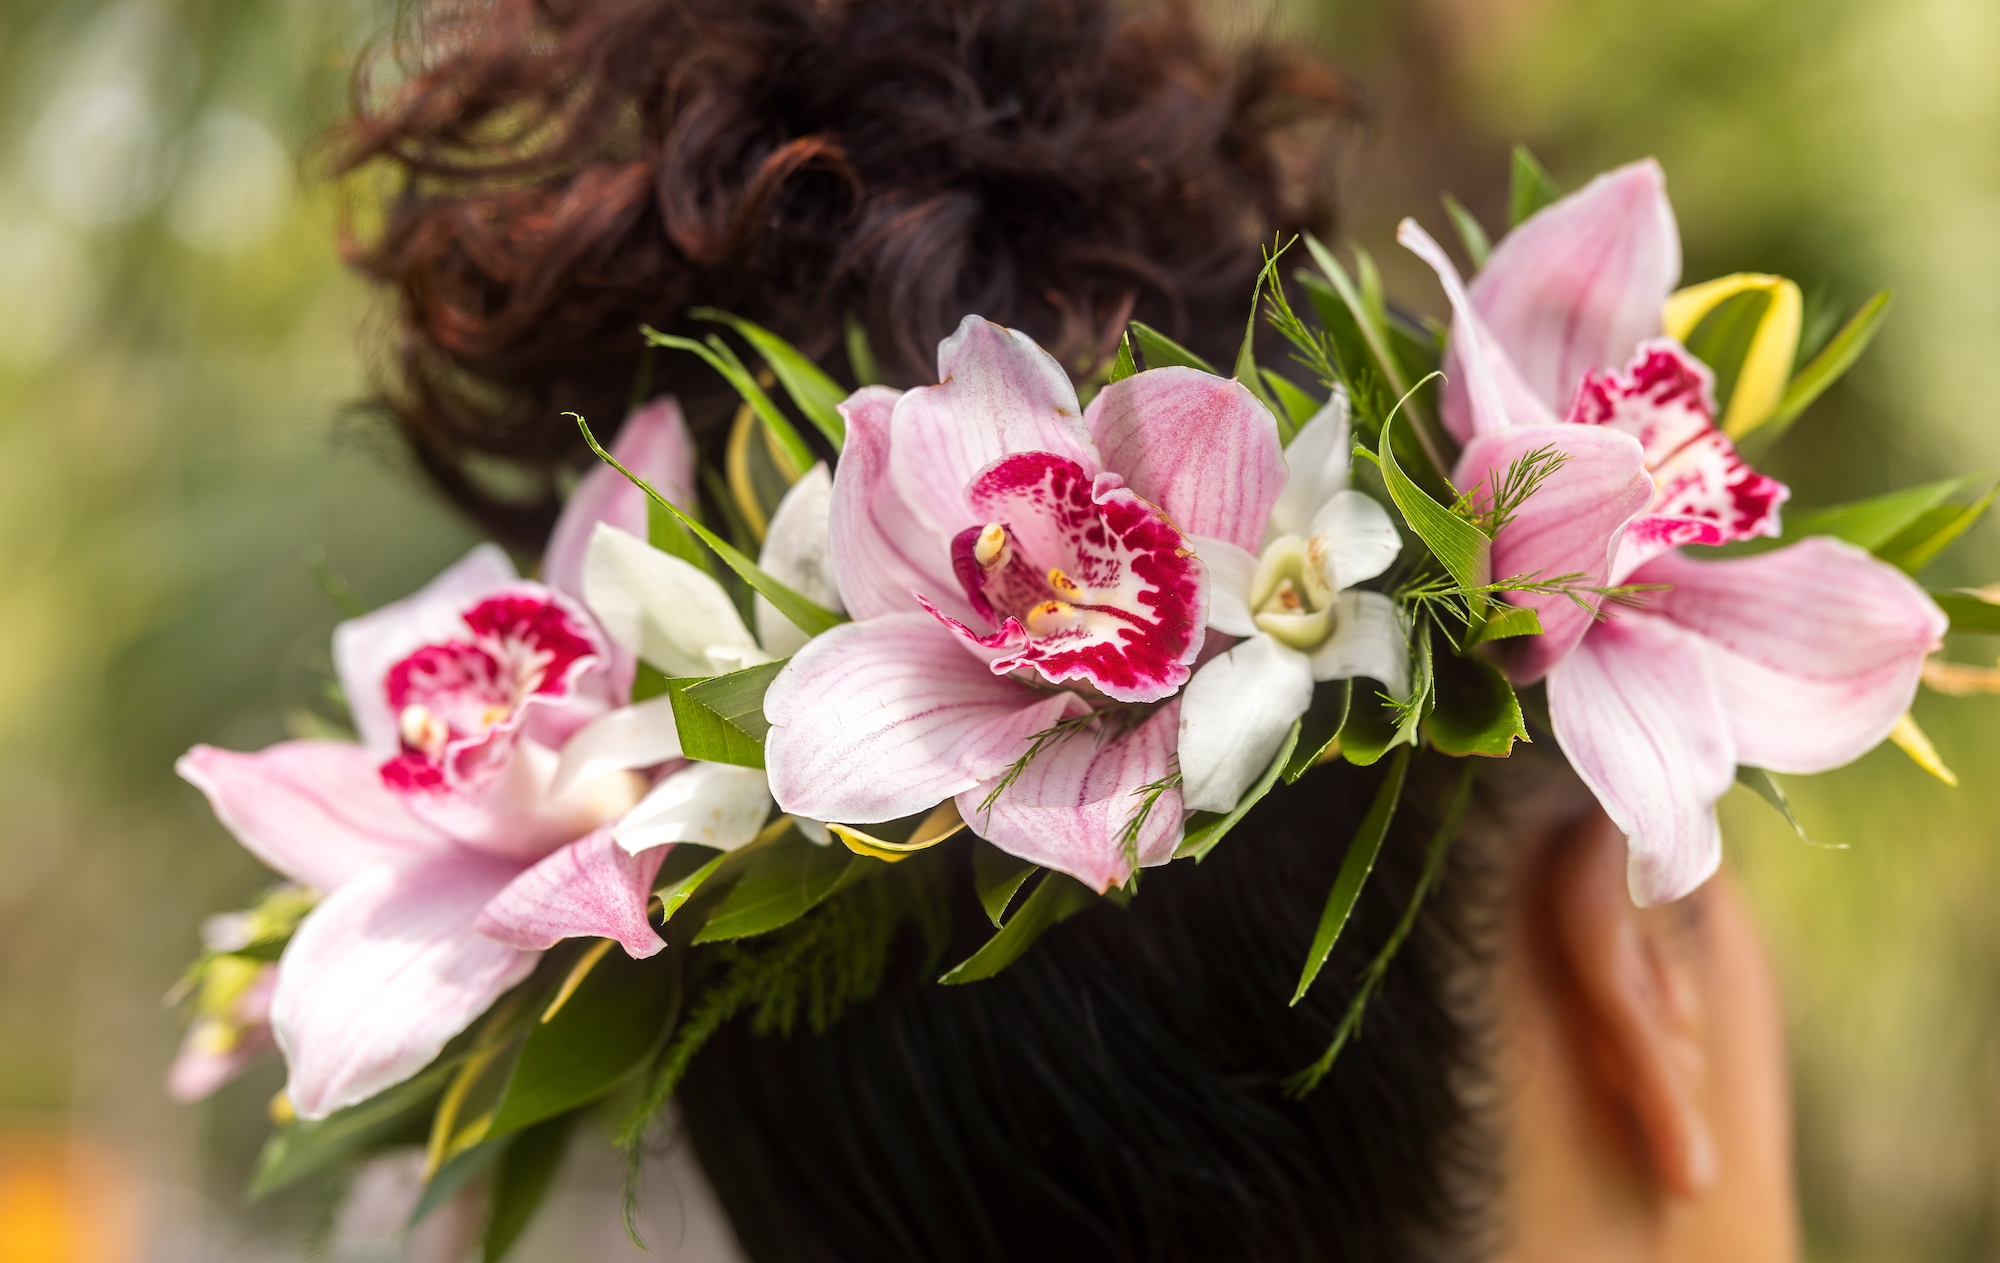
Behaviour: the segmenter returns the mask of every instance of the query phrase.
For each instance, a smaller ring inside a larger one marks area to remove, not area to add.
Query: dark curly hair
[[[718,306],[778,331],[852,382],[842,343],[845,320],[857,320],[889,382],[930,382],[935,344],[969,311],[1024,329],[1072,365],[1103,356],[1134,313],[1225,361],[1258,262],[1257,246],[1279,232],[1329,228],[1333,139],[1356,114],[1356,100],[1327,68],[1263,44],[1218,49],[1183,3],[1130,11],[1108,0],[491,0],[414,9],[405,36],[364,67],[396,66],[401,82],[379,90],[364,70],[352,120],[331,139],[336,166],[375,194],[344,243],[352,265],[398,297],[384,397],[423,467],[454,501],[519,548],[538,548],[558,506],[558,470],[586,459],[565,410],[610,427],[627,408],[641,365],[640,324],[688,333],[690,306]],[[677,394],[699,436],[712,443],[733,405],[715,375],[689,356],[651,363],[649,389]]]

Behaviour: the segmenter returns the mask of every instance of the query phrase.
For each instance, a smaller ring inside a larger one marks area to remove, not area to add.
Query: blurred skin
[[[1677,903],[1641,910],[1625,887],[1625,841],[1611,821],[1595,811],[1525,859],[1499,946],[1495,1064],[1505,1130],[1502,1248],[1497,1257],[1512,1263],[1682,1263],[1787,1263],[1799,1256],[1781,1003],[1769,960],[1740,889],[1727,871]]]

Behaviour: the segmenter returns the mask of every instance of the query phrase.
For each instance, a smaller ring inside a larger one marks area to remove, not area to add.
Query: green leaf
[[[1324,758],[1335,746],[1350,709],[1353,687],[1351,678],[1316,683],[1311,704],[1300,720],[1300,736],[1282,774],[1287,783],[1296,782],[1304,772]]]
[[[1484,267],[1491,253],[1492,246],[1490,238],[1475,216],[1452,195],[1446,192],[1443,196],[1443,203],[1475,272]]]
[[[1279,427],[1281,442],[1288,442],[1292,436],[1288,417],[1278,406],[1266,389],[1254,355],[1254,340],[1259,321],[1260,301],[1264,286],[1274,278],[1281,250],[1267,255],[1265,263],[1254,284],[1245,331],[1233,369],[1233,376],[1271,412]]]
[[[1822,846],[1811,838],[1797,820],[1781,786],[1770,772],[1759,767],[1738,766],[1735,780],[1757,794],[1780,814],[1800,839],[1814,846]],[[1829,849],[1846,849],[1844,844]]]
[[[428,1128],[430,1108],[464,1058],[460,1054],[441,1059],[403,1083],[319,1121],[294,1121],[278,1129],[268,1140],[259,1157],[248,1192],[249,1200],[257,1201],[362,1150],[393,1139],[423,1140]]]
[[[517,1135],[504,1153],[493,1183],[491,1195],[492,1206],[485,1231],[482,1254],[484,1263],[498,1263],[516,1242],[551,1188],[578,1116],[573,1113],[546,1121]]]
[[[1272,761],[1258,781],[1248,788],[1229,813],[1195,812],[1187,822],[1184,836],[1174,852],[1174,858],[1193,858],[1199,863],[1273,787],[1291,759],[1299,741],[1301,724],[1296,720]]]
[[[505,1086],[486,1137],[490,1140],[526,1128],[600,1099],[642,1071],[663,1043],[679,1008],[681,993],[678,957],[671,952],[638,961],[616,948],[605,954],[551,1019],[533,1025]]]
[[[714,856],[685,874],[675,877],[653,892],[661,898],[663,906],[661,917],[662,926],[670,920],[730,858],[731,852],[724,852]],[[686,851],[696,853],[708,849],[688,844],[681,844],[675,848],[676,854]]]
[[[1478,528],[1434,500],[1404,474],[1396,460],[1390,434],[1394,422],[1385,425],[1377,454],[1386,487],[1400,514],[1457,583],[1465,589],[1483,588],[1491,582],[1490,563],[1491,542]]]
[[[1390,347],[1387,330],[1332,252],[1314,236],[1307,234],[1306,239],[1309,252],[1346,311],[1376,367],[1393,394],[1399,397],[1408,395],[1410,388],[1407,377]],[[1441,455],[1432,449],[1422,427],[1418,427],[1419,436],[1425,438],[1425,451],[1441,470],[1445,467]]]
[[[697,355],[727,380],[750,406],[776,443],[798,471],[809,469],[814,462],[813,453],[791,422],[775,404],[733,350],[718,336],[712,335],[703,342],[664,333],[642,324],[641,333],[652,346],[686,351]]]
[[[649,499],[646,504],[647,512],[647,537],[651,546],[687,562],[712,575],[714,571],[712,554],[698,543],[674,513]]]
[[[1983,473],[1931,483],[1848,504],[1789,514],[1782,539],[1787,542],[1819,534],[1839,538],[1873,552],[1884,548],[1921,519],[1926,512],[1943,504],[1948,498],[1993,476]]]
[[[849,394],[807,356],[787,341],[762,326],[714,308],[698,307],[689,312],[693,318],[725,323],[752,345],[765,360],[803,415],[824,435],[837,453],[844,446],[845,424],[837,409]]]
[[[1048,928],[1092,906],[1098,897],[1086,886],[1065,874],[1049,871],[1010,920],[977,951],[938,979],[942,985],[956,985],[977,981],[996,975],[1026,952],[1033,942]]]
[[[791,922],[880,862],[860,856],[840,846],[819,847],[794,830],[757,854],[728,895],[693,940],[697,944],[761,935]]]
[[[414,1227],[439,1206],[448,1201],[475,1178],[486,1171],[503,1154],[509,1140],[486,1140],[459,1153],[444,1163],[424,1185],[421,1195],[408,1220],[408,1227]]]
[[[1131,348],[1131,337],[1129,331],[1121,335],[1117,352],[1109,376],[1109,382],[1114,383],[1135,375],[1139,371]]]
[[[1338,736],[1341,758],[1355,766],[1371,766],[1397,744],[1399,735],[1395,708],[1383,695],[1379,687],[1367,688],[1357,682],[1347,715]]]
[[[1431,639],[1428,623],[1421,623],[1414,629],[1412,661],[1411,697],[1403,709],[1394,740],[1396,744],[1408,743],[1414,745],[1417,739],[1417,729],[1430,712],[1434,701],[1434,672]]]
[[[788,658],[708,678],[684,678],[669,680],[669,691],[683,751],[686,758],[757,768],[764,768],[763,741],[770,726],[763,713],[763,699],[770,685],[786,664]]]
[[[629,471],[597,441],[584,418],[574,413],[568,413],[577,423],[592,451],[648,494],[653,503],[665,508],[712,550],[753,589],[768,600],[797,627],[811,636],[817,636],[848,620],[844,616],[824,609],[766,573],[754,561],[667,500],[645,480]]]
[[[1950,630],[1956,632],[2000,634],[2000,603],[1992,602],[1977,592],[1960,590],[1934,590],[1929,593],[1950,620]]]
[[[982,840],[976,840],[972,857],[975,888],[983,908],[996,929],[1002,927],[1006,909],[1022,885],[1039,869],[1034,863],[1017,858]]]
[[[1772,302],[1769,290],[1745,290],[1723,300],[1705,315],[1689,333],[1686,343],[1688,351],[1710,368],[1714,375],[1714,389],[1719,415],[1726,413],[1739,375]]]
[[[1146,368],[1151,369],[1173,366],[1187,366],[1212,374],[1217,371],[1209,362],[1150,326],[1138,321],[1132,321],[1129,326],[1130,335],[1137,344]]]
[[[1428,725],[1431,744],[1443,753],[1457,757],[1472,755],[1507,757],[1515,740],[1529,740],[1516,694],[1504,675],[1495,667],[1482,659],[1444,654],[1437,662],[1434,708]]]
[[[1287,442],[1317,413],[1324,404],[1275,371],[1266,369],[1263,373],[1264,382],[1271,396],[1278,405],[1282,421],[1289,421],[1289,430],[1284,434]]]
[[[1352,911],[1364,883],[1377,859],[1400,797],[1410,758],[1409,747],[1398,748],[1383,782],[1346,853],[1313,938],[1299,984],[1290,1003],[1294,1006],[1304,997],[1326,961]]]
[[[846,314],[844,340],[850,366],[855,376],[857,388],[886,383],[887,379],[881,370],[872,350],[865,327],[851,311]]]
[[[1936,556],[1985,515],[2000,492],[2000,483],[1970,506],[1939,506],[1928,511],[1877,551],[1882,559],[1913,575],[1925,568]]]
[[[1804,411],[1847,372],[1867,348],[1881,325],[1893,296],[1886,289],[1872,296],[1809,363],[1795,372],[1774,412],[1758,429],[1737,443],[1747,460],[1760,461]]]
[[[1513,149],[1510,207],[1510,223],[1516,227],[1539,210],[1559,200],[1563,194],[1560,188],[1542,165],[1524,144],[1517,144]]]
[[[667,694],[670,690],[670,681],[661,671],[640,660],[636,665],[631,700],[635,704]]]
[[[1492,612],[1468,643],[1467,648],[1488,641],[1541,634],[1542,628],[1536,610],[1496,601],[1491,608]]]

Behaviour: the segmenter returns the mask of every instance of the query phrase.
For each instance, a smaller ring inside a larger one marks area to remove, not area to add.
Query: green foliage
[[[844,446],[845,424],[837,409],[848,394],[814,362],[786,340],[757,324],[714,308],[698,307],[689,313],[693,318],[727,324],[754,347],[764,359],[801,412],[821,433],[837,453]],[[800,469],[811,467],[808,461]]]
[[[518,1239],[551,1188],[578,1117],[573,1113],[547,1120],[514,1136],[501,1156],[492,1186],[490,1211],[482,1245],[483,1263],[498,1263]]]
[[[1430,428],[1430,419],[1415,398],[1406,369],[1394,352],[1372,263],[1360,255],[1364,284],[1358,288],[1332,252],[1314,236],[1306,234],[1307,248],[1324,277],[1323,289],[1330,288],[1332,301],[1315,297],[1315,304],[1336,346],[1340,345],[1343,325],[1351,329],[1370,366],[1389,395],[1410,409],[1414,423],[1412,430],[1431,470],[1441,482],[1449,464]],[[1349,379],[1350,392],[1358,401],[1367,394],[1365,379],[1358,375]],[[1354,375],[1360,361],[1350,360],[1343,348],[1342,367]],[[1307,280],[1309,294],[1313,294],[1313,281]]]
[[[1515,144],[1512,155],[1510,209],[1510,225],[1516,227],[1538,211],[1561,199],[1562,191],[1540,162],[1524,144]]]
[[[721,558],[732,571],[808,635],[816,636],[846,621],[845,616],[826,610],[769,575],[741,551],[715,535],[694,518],[667,500],[645,480],[629,471],[597,441],[584,418],[574,413],[567,413],[576,422],[591,450],[645,492],[653,503],[665,509]]]
[[[1050,871],[1037,883],[1033,892],[1002,928],[977,951],[938,979],[942,985],[958,985],[992,977],[1017,960],[1045,930],[1095,904],[1098,898],[1094,892],[1066,874]]]
[[[663,927],[713,877],[736,857],[741,857],[745,847],[736,852],[718,853],[685,872],[668,877],[654,890],[662,902],[661,921]],[[676,846],[670,860],[684,854],[697,856],[707,853],[708,848],[683,843]]]
[[[1020,859],[980,839],[975,839],[972,860],[976,893],[987,916],[996,929],[1002,926],[1006,910],[1021,887],[1040,868],[1032,862]]]
[[[1746,459],[1758,464],[1806,409],[1849,370],[1872,341],[1886,315],[1893,294],[1885,289],[1870,298],[1811,361],[1795,371],[1774,412],[1761,426],[1736,444]]]
[[[1950,620],[1950,630],[1957,632],[2000,634],[2000,604],[1988,600],[1978,592],[1933,589],[1930,595]]]
[[[679,516],[649,499],[647,503],[647,538],[651,546],[696,566],[704,572],[714,575],[713,556],[701,546],[682,523]]]
[[[449,1159],[427,1180],[407,1224],[413,1228],[475,1179],[487,1172],[505,1151],[512,1139],[508,1138],[479,1143]]]
[[[1119,344],[1108,379],[1111,384],[1135,375],[1139,371],[1133,353],[1131,343],[1131,335],[1129,330],[1120,336]]]
[[[1287,435],[1293,437],[1325,404],[1273,370],[1265,369],[1263,373],[1264,382],[1272,398],[1277,402],[1281,419],[1288,424]]]
[[[1800,839],[1811,845],[1820,846],[1806,832],[1795,816],[1788,799],[1780,784],[1770,772],[1761,768],[1739,765],[1736,770],[1736,781],[1750,789],[1777,811]],[[1828,849],[1846,849],[1845,844],[1837,844]]]
[[[1274,249],[1266,249],[1264,265],[1253,286],[1245,332],[1233,368],[1233,377],[1253,394],[1273,415],[1279,429],[1281,442],[1288,443],[1294,433],[1289,416],[1269,393],[1255,359],[1254,344],[1259,318],[1260,300],[1267,284],[1277,289],[1276,268],[1286,246],[1281,245]]]
[[[1475,271],[1484,267],[1491,253],[1492,245],[1490,238],[1475,216],[1452,195],[1446,192],[1441,199]]]
[[[1347,1043],[1359,1033],[1367,1005],[1381,989],[1389,967],[1413,928],[1419,911],[1441,877],[1445,856],[1461,828],[1478,765],[1468,761],[1448,803],[1440,825],[1427,846],[1425,864],[1414,892],[1391,936],[1365,969],[1357,992],[1351,999],[1327,1051],[1315,1063],[1286,1082],[1288,1095],[1302,1098],[1322,1081]]]
[[[1283,771],[1285,782],[1294,783],[1312,766],[1321,761],[1336,747],[1340,731],[1346,722],[1354,690],[1352,679],[1317,682],[1309,708],[1300,719],[1299,737]]]
[[[732,348],[718,335],[711,335],[703,342],[660,332],[643,324],[640,331],[650,346],[687,351],[697,355],[723,376],[752,409],[771,437],[797,470],[809,469],[815,461],[813,453],[791,422],[770,398]]]
[[[369,1099],[317,1121],[296,1120],[277,1129],[267,1141],[257,1161],[248,1192],[251,1201],[259,1200],[363,1151],[397,1140],[421,1141],[428,1129],[431,1106],[465,1058],[462,1053],[442,1057],[416,1076]]]
[[[1515,740],[1529,740],[1519,703],[1511,684],[1496,667],[1482,659],[1444,654],[1436,662],[1433,711],[1430,716],[1428,731],[1432,745],[1444,754],[1455,756],[1507,757]]]
[[[764,935],[798,919],[813,907],[883,864],[838,846],[818,846],[794,829],[748,859],[743,874],[692,941],[698,944]]]
[[[1925,568],[1934,558],[1984,516],[2000,492],[1999,483],[1970,506],[1940,505],[1928,510],[1913,523],[1876,551],[1882,559],[1913,575]]]
[[[1990,479],[1992,474],[1982,473],[1932,483],[1842,505],[1791,514],[1785,524],[1783,543],[1820,534],[1839,538],[1878,554],[1900,543],[1907,549],[1909,543],[1908,530],[1921,526],[1927,513],[1944,505],[1950,497]],[[1758,550],[1778,546],[1777,542],[1758,542]],[[1926,534],[1935,534],[1939,527],[1934,524]]]
[[[1248,789],[1229,813],[1195,812],[1186,823],[1186,831],[1174,854],[1175,858],[1203,859],[1275,784],[1293,756],[1300,738],[1301,724],[1296,720],[1271,763],[1257,781]]]
[[[1399,742],[1400,713],[1397,704],[1378,689],[1366,689],[1356,684],[1352,699],[1338,736],[1340,756],[1350,765],[1371,766]]]
[[[762,664],[713,677],[673,679],[667,682],[683,752],[687,758],[757,768],[764,767],[763,742],[770,726],[763,713],[763,699],[769,687],[789,659]]]
[[[1398,749],[1369,809],[1348,848],[1311,943],[1301,977],[1290,1003],[1295,1006],[1302,1000],[1317,977],[1343,929],[1378,856],[1400,798],[1410,758],[1410,750],[1406,747]]]
[[[1768,290],[1754,289],[1733,295],[1719,303],[1705,315],[1689,333],[1686,343],[1688,351],[1713,371],[1718,416],[1726,415],[1737,380],[1773,299]]]
[[[1174,366],[1184,366],[1215,374],[1215,367],[1201,357],[1150,326],[1138,321],[1132,321],[1129,326],[1130,337],[1136,342],[1145,366],[1148,370]]]
[[[1542,629],[1538,614],[1532,608],[1495,603],[1488,617],[1466,644],[1466,648],[1489,641],[1541,634]]]
[[[1416,533],[1440,564],[1464,590],[1482,589],[1491,582],[1490,561],[1491,541],[1477,526],[1438,503],[1404,474],[1397,461],[1390,437],[1394,415],[1385,426],[1376,454],[1389,495],[1409,528]]]
[[[485,1138],[489,1141],[576,1109],[604,1097],[642,1071],[668,1035],[681,999],[679,954],[668,951],[645,960],[634,960],[615,947],[596,964],[559,1010],[532,1026],[508,1078]]]
[[[850,312],[846,315],[844,342],[850,366],[855,376],[857,388],[887,383],[872,350],[865,329],[854,313]]]

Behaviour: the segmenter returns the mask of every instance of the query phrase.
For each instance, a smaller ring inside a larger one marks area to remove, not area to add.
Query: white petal
[[[633,854],[668,843],[691,843],[730,851],[752,840],[762,827],[772,805],[764,770],[699,761],[664,778],[614,829],[614,838],[625,851]]]
[[[573,782],[617,770],[649,767],[683,756],[669,697],[663,695],[601,716],[578,732],[563,748],[551,792],[559,793]]]
[[[1337,386],[1326,404],[1300,430],[1284,451],[1290,475],[1272,511],[1265,541],[1287,534],[1308,535],[1313,515],[1322,504],[1349,487],[1351,460],[1349,402],[1345,391]]]
[[[790,488],[773,513],[759,559],[759,565],[774,578],[827,609],[838,611],[842,608],[831,564],[829,522],[833,481],[824,463],[817,464]],[[754,596],[754,616],[758,640],[773,659],[788,657],[804,645],[809,637],[760,595]]]
[[[1320,580],[1329,590],[1337,591],[1382,574],[1394,563],[1402,545],[1399,535],[1383,506],[1362,492],[1349,490],[1337,493],[1314,514],[1307,546],[1307,561],[1316,568]]]
[[[1312,669],[1315,680],[1363,677],[1381,681],[1395,698],[1406,699],[1410,691],[1408,634],[1392,600],[1380,593],[1351,591],[1341,594],[1338,605],[1338,620],[1334,634],[1312,653]]]
[[[600,523],[593,533],[584,567],[583,585],[587,602],[611,638],[670,676],[707,676],[716,673],[707,653],[713,647],[755,648],[755,643],[723,587],[702,570],[615,527]]]
[[[1313,687],[1312,669],[1306,656],[1264,635],[1255,635],[1203,666],[1184,689],[1180,716],[1179,755],[1184,806],[1189,810],[1231,811],[1247,788],[1267,769],[1294,720],[1310,705]]]
[[[1207,622],[1210,628],[1231,636],[1243,637],[1257,633],[1248,601],[1258,562],[1257,557],[1241,547],[1220,539],[1195,536],[1188,539],[1207,571],[1209,606]]]

